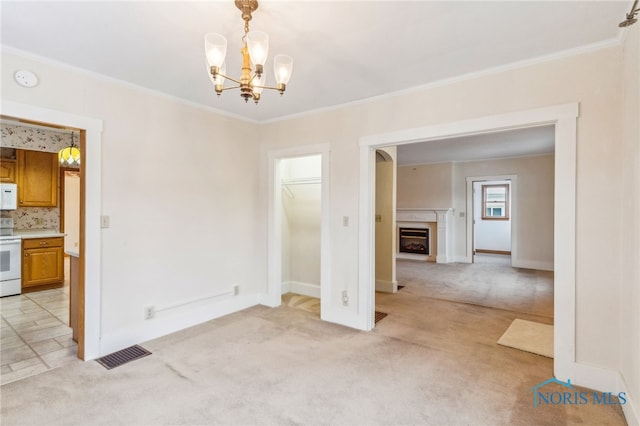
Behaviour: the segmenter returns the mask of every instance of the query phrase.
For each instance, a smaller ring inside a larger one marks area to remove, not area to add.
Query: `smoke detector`
[[[17,70],[14,75],[14,79],[19,85],[27,88],[31,88],[37,86],[39,82],[39,80],[35,73],[27,70]]]

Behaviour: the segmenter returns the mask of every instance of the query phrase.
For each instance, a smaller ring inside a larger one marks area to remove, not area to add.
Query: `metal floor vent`
[[[388,316],[388,313],[381,312],[379,311],[375,311],[375,323],[377,323],[381,320]]]
[[[129,362],[146,356],[152,353],[137,345],[133,346],[129,347],[113,353],[98,359],[96,361],[102,365],[107,369],[111,369],[120,366]]]

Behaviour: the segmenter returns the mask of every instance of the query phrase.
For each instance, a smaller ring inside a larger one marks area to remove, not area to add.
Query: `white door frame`
[[[374,326],[375,297],[374,248],[373,244],[374,226],[374,189],[375,149],[383,146],[408,144],[503,130],[554,124],[556,146],[555,157],[554,210],[555,233],[554,238],[555,288],[554,297],[554,375],[561,380],[580,380],[586,385],[599,373],[576,363],[575,279],[576,275],[576,138],[579,103],[569,103],[560,105],[435,125],[361,137],[359,141],[360,146],[359,237],[359,274],[358,291],[361,296],[359,301],[358,322],[365,325],[364,329],[371,330]]]
[[[17,118],[86,130],[86,136],[85,151],[82,157],[83,165],[86,169],[85,180],[85,196],[84,200],[85,218],[84,240],[85,288],[84,312],[85,316],[84,359],[91,360],[101,356],[100,349],[101,299],[101,230],[100,226],[101,204],[101,151],[103,124],[102,120],[24,104],[2,100],[2,114]]]
[[[518,256],[518,245],[517,236],[515,232],[518,212],[513,207],[517,201],[517,175],[494,175],[488,176],[466,177],[466,221],[467,225],[466,242],[466,263],[473,263],[474,259],[475,233],[474,217],[475,215],[475,207],[473,201],[473,183],[487,181],[510,181],[509,195],[510,195],[509,213],[510,217],[511,263],[513,267]]]
[[[321,189],[321,278],[320,286],[321,300],[321,318],[325,320],[329,308],[330,288],[330,174],[330,144],[324,144],[294,147],[286,149],[269,151],[268,155],[268,263],[267,294],[260,303],[274,308],[281,304],[282,279],[282,205],[281,176],[280,164],[282,159],[317,155],[321,155],[322,166]]]

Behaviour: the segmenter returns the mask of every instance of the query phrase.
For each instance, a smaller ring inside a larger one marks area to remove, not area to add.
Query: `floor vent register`
[[[99,363],[109,370],[140,358],[150,355],[152,353],[138,345],[135,345],[121,350],[105,356],[96,360]]]
[[[379,311],[375,311],[375,323],[377,323],[381,320],[388,316],[388,313],[381,312]]]

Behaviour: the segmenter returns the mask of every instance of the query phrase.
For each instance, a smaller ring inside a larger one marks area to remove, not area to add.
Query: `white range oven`
[[[9,218],[0,218],[0,297],[15,295],[21,293],[21,238],[13,235],[13,219]]]

